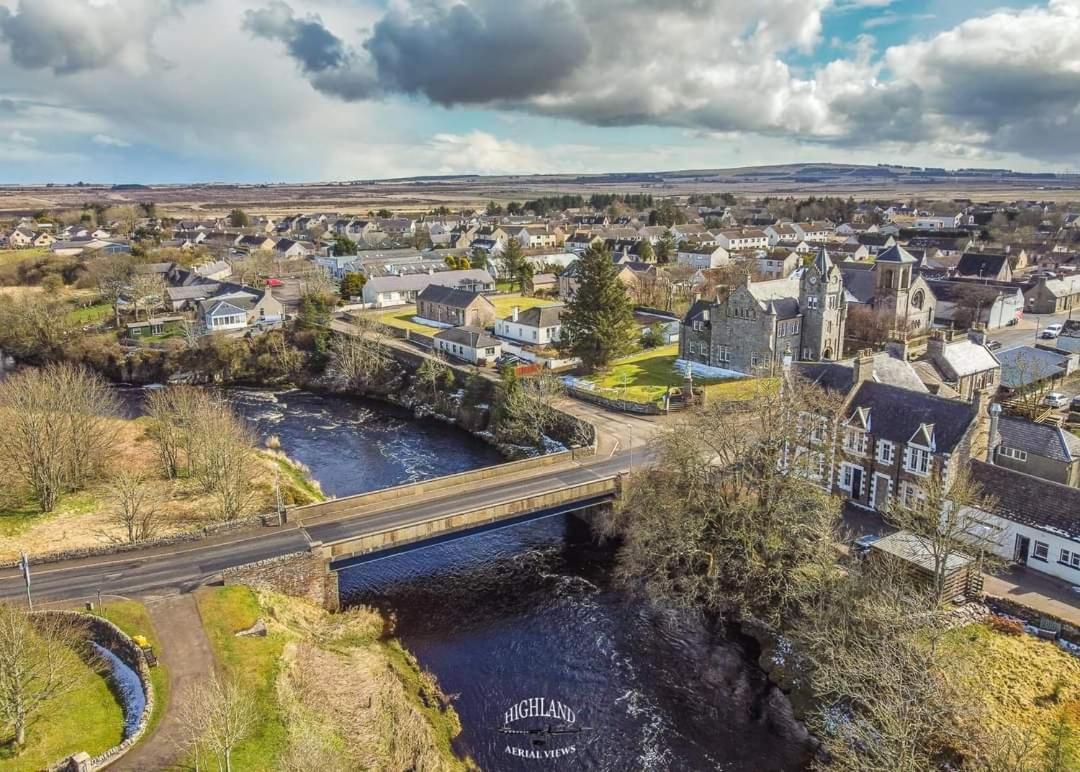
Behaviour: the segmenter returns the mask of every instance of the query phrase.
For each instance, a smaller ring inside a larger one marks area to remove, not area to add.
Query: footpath
[[[160,660],[169,669],[170,693],[163,718],[152,734],[110,768],[119,772],[146,772],[150,770],[174,770],[185,769],[177,763],[183,759],[185,731],[178,706],[182,705],[193,688],[214,671],[215,664],[193,593],[151,598],[145,601],[150,616],[162,648],[157,654]]]

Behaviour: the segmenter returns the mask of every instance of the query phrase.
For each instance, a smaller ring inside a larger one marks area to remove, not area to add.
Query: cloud
[[[870,18],[863,22],[863,28],[869,30],[901,23],[933,20],[937,16],[928,13],[924,14],[899,14],[890,11],[878,16]]]
[[[106,134],[98,133],[93,136],[91,140],[94,143],[102,146],[120,148],[130,147],[131,143],[126,141]]]

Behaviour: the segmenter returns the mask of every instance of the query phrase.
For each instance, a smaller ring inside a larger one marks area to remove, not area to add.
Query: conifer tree
[[[636,337],[632,303],[625,286],[618,277],[618,270],[609,251],[601,247],[592,247],[585,252],[577,262],[579,283],[575,293],[567,304],[560,334],[560,349],[581,359],[587,369],[592,370],[605,367],[615,360],[633,351]]]

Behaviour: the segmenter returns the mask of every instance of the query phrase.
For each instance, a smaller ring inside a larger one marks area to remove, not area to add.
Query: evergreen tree
[[[238,208],[230,211],[228,218],[229,222],[232,227],[247,227],[250,221],[246,213]]]
[[[469,259],[471,267],[482,269],[486,269],[488,266],[488,255],[482,248],[476,247],[471,252]]]
[[[346,272],[342,278],[340,284],[340,295],[346,299],[354,297],[358,297],[362,295],[364,285],[366,282],[366,278],[362,273],[356,272]]]
[[[519,241],[515,238],[510,238],[504,251],[502,257],[504,267],[512,288],[515,283],[522,289],[526,282],[532,277],[533,271],[531,263],[525,257]]]
[[[633,317],[633,305],[625,287],[618,277],[618,271],[609,251],[601,247],[590,247],[577,262],[578,274],[578,288],[569,302],[562,320],[559,348],[573,356],[579,357],[588,370],[605,367],[615,360],[630,353],[635,347],[636,327]]]
[[[638,259],[643,262],[652,262],[655,257],[654,251],[651,242],[647,239],[642,239],[637,246]]]
[[[656,258],[658,263],[663,264],[670,262],[675,256],[677,247],[675,238],[671,231],[667,230],[661,237],[656,246],[655,251]]]

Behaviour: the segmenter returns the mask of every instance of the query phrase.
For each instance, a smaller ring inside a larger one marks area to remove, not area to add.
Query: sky
[[[278,182],[367,179],[440,174],[587,173],[712,168],[796,162],[894,163],[913,165],[1065,171],[1080,169],[1080,0],[1009,3],[976,0],[258,0],[0,0],[0,183],[91,182]]]

